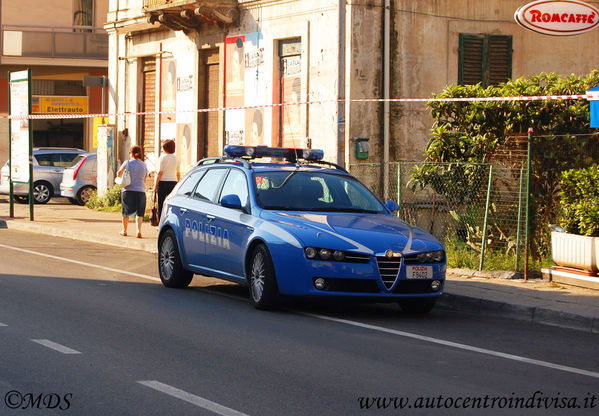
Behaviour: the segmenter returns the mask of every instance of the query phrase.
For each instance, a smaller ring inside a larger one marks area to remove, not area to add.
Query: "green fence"
[[[406,161],[389,163],[385,173],[385,165],[377,163],[363,163],[350,165],[350,171],[383,198],[396,200],[400,207],[398,213],[399,217],[432,233],[446,245],[450,267],[467,267],[490,270],[523,270],[526,202],[526,160],[521,154],[516,157],[510,154],[509,163],[503,163],[500,158],[489,164],[457,163],[447,163],[427,164],[423,162]],[[414,176],[420,177],[425,186],[418,184]],[[381,181],[385,177],[389,178],[387,186]]]

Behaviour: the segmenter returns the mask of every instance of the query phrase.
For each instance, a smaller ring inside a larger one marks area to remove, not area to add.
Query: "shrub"
[[[573,169],[562,172],[560,182],[560,205],[561,209],[560,222],[561,226],[567,231],[571,233],[590,236],[599,236],[599,166],[595,165],[587,168],[577,169]]]
[[[119,185],[115,185],[107,190],[107,191],[102,197],[98,197],[97,192],[98,191],[94,191],[86,205],[88,208],[101,211],[106,211],[113,212],[121,210],[122,206],[121,201],[121,193],[122,189]]]

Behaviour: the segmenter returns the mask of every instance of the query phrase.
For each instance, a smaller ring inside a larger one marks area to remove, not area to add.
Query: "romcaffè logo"
[[[557,36],[565,36],[581,34],[596,28],[599,24],[599,10],[593,6],[578,0],[569,0],[565,1],[551,0],[536,0],[521,7],[514,13],[514,18],[519,25],[539,33]]]

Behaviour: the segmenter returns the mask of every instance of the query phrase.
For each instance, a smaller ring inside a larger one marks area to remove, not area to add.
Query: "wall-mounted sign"
[[[536,0],[521,7],[515,12],[514,17],[517,23],[526,28],[537,32],[550,35],[563,36],[580,34],[591,30],[595,28],[599,25],[599,10],[593,6],[578,0]]]
[[[53,113],[82,114],[88,113],[88,96],[32,96],[32,113]]]

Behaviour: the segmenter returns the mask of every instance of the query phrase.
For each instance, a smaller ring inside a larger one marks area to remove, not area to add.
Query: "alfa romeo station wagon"
[[[203,159],[182,179],[165,202],[159,230],[158,246],[159,256],[158,264],[160,277],[165,287],[178,288],[187,287],[195,273],[249,285],[250,302],[258,309],[270,309],[280,296],[341,297],[376,302],[398,302],[403,310],[411,312],[429,312],[442,292],[445,280],[446,258],[442,244],[430,234],[397,218],[393,213],[398,207],[394,201],[383,202],[364,185],[340,166],[322,160],[322,150],[235,146],[226,146],[223,157]]]

